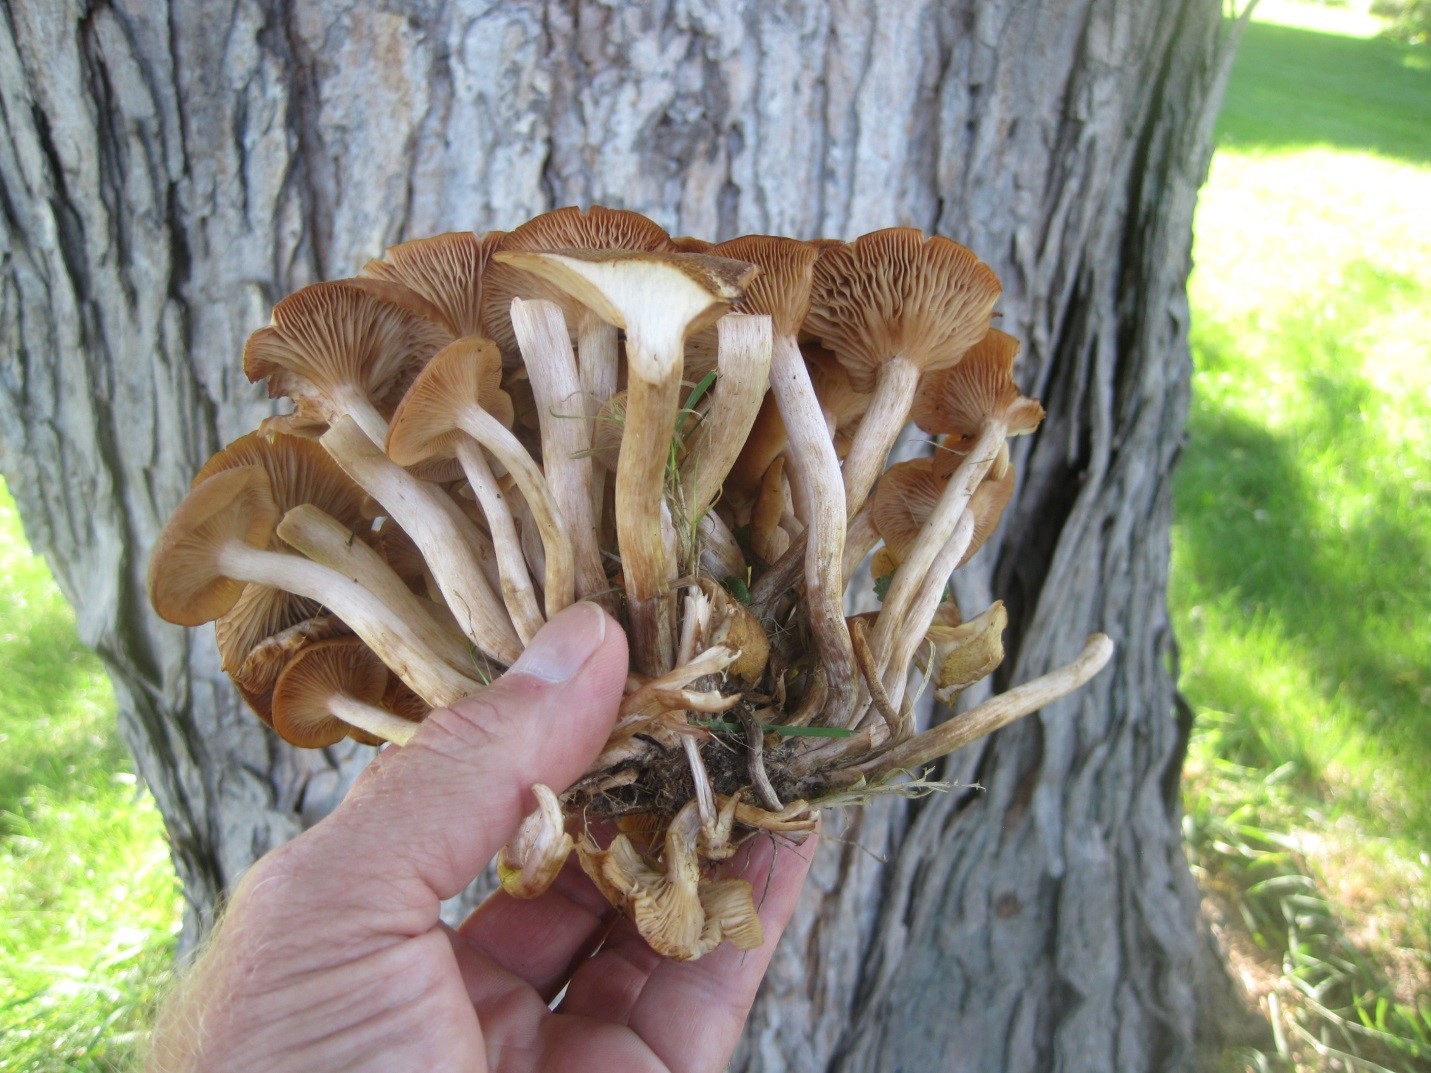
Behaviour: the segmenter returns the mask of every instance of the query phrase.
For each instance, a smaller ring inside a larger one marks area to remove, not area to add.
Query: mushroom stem
[[[365,393],[354,385],[343,385],[332,392],[330,396],[335,410],[339,410],[353,420],[369,439],[380,448],[385,444],[389,426],[388,421],[379,412]]]
[[[619,357],[618,329],[604,320],[592,310],[583,307],[577,325],[579,382],[587,418],[586,441],[589,449],[593,423],[602,406],[616,393],[618,385]],[[600,467],[591,467],[588,462],[591,509],[590,517],[598,523],[605,500],[605,471]],[[513,322],[520,347],[523,331],[513,312]],[[550,460],[544,446],[544,457],[550,469]],[[591,594],[583,593],[583,599]]]
[[[871,641],[871,649],[882,674],[892,666],[891,655],[897,646],[896,631],[915,637],[915,645],[927,629],[927,623],[919,625],[907,613],[928,576],[933,577],[931,566],[947,545],[976,488],[998,456],[1000,446],[1006,438],[1006,428],[1002,422],[989,421],[950,480],[903,561],[896,569]],[[939,583],[941,587],[960,560],[956,556]]]
[[[294,555],[255,548],[233,538],[222,545],[217,554],[217,568],[225,576],[241,582],[270,585],[313,600],[331,609],[411,688],[431,706],[446,706],[479,690],[481,685],[452,669],[427,645],[419,628],[393,612],[357,581],[315,562]]]
[[[696,529],[700,548],[700,566],[714,577],[722,579],[732,576],[743,579],[748,568],[738,542],[721,516],[713,510],[709,510],[701,516]]]
[[[872,522],[869,499],[849,520],[845,537],[845,544],[842,568],[842,592],[847,588],[854,573],[865,558],[879,543],[880,537]]]
[[[420,481],[394,463],[348,418],[339,418],[320,441],[342,468],[379,503],[418,546],[459,626],[478,649],[505,666],[514,663],[522,648],[503,607],[487,582],[475,553],[487,541],[439,486]]]
[[[820,720],[832,725],[845,725],[855,698],[855,661],[843,606],[843,559],[846,525],[845,489],[841,481],[840,464],[795,337],[782,334],[774,342],[770,383],[788,438],[788,457],[796,471],[795,492],[800,501],[800,514],[806,525],[804,565],[805,599],[818,652],[826,673],[827,696]]]
[[[601,600],[610,611],[615,607],[600,555],[599,530],[601,478],[591,459],[593,421],[577,419],[591,401],[582,402],[582,389],[561,310],[554,302],[513,300],[510,313],[513,329],[529,373],[538,412],[542,442],[543,471],[551,502],[547,514],[565,520],[565,551],[575,572],[574,591],[577,598]],[[605,398],[615,391],[615,330],[588,311],[582,315],[582,346],[597,346],[594,363],[603,368],[601,382],[604,386],[608,378],[605,335],[610,333],[610,388]],[[532,508],[545,542],[546,532],[535,504]],[[548,594],[548,617],[554,614]],[[582,360],[585,364],[588,350],[582,349]]]
[[[856,431],[844,463],[844,483],[847,513],[852,515],[859,510],[883,469],[890,451],[907,422],[920,377],[920,367],[904,355],[898,354],[880,367],[870,405]]]
[[[477,405],[462,407],[457,415],[459,427],[489,451],[510,473],[520,489],[541,534],[545,557],[544,593],[547,616],[552,617],[574,601],[575,583],[573,550],[564,519],[555,502],[541,470],[521,443],[501,422]]]
[[[1082,686],[1107,664],[1114,650],[1113,642],[1104,634],[1094,633],[1088,638],[1081,653],[1068,664],[997,696],[865,762],[845,768],[839,773],[841,782],[853,783],[860,778],[901,770],[913,771],[1063,697]]]
[[[336,719],[400,746],[408,744],[420,725],[398,717],[381,708],[363,702],[342,693],[332,695],[327,702],[328,711]]]
[[[772,360],[771,320],[767,315],[733,314],[723,315],[716,323],[718,339],[717,361],[718,378],[710,397],[710,406],[690,440],[689,448],[680,468],[680,487],[691,519],[704,518],[736,461],[756,419],[767,390]]]
[[[455,446],[457,457],[487,520],[498,565],[503,600],[520,641],[525,647],[544,624],[511,509],[501,491],[480,446],[471,437],[460,435]]]
[[[469,643],[437,604],[416,595],[380,555],[334,518],[312,504],[302,504],[290,509],[275,529],[279,538],[312,561],[336,571],[360,584],[394,615],[409,623],[440,658],[451,667],[460,671],[472,666],[472,655]]]
[[[878,661],[878,654],[874,655],[876,673],[880,674],[892,705],[898,708],[902,703],[915,652],[929,630],[942,598],[945,584],[971,543],[974,532],[974,517],[966,511],[959,518],[953,532],[930,568],[926,580],[903,623],[895,621],[896,628],[902,627],[896,637],[892,655],[882,667]]]

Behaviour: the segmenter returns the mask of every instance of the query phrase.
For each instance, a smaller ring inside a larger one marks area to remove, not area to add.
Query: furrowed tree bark
[[[1114,1070],[1187,1068],[1200,1038],[1209,968],[1179,837],[1177,788],[1186,730],[1173,716],[1173,643],[1165,608],[1172,469],[1181,441],[1189,383],[1185,290],[1192,212],[1235,34],[1215,0],[975,0],[839,5],[812,2],[608,5],[589,0],[478,3],[221,0],[179,5],[61,0],[3,6],[0,27],[0,459],[34,545],[44,552],[118,689],[124,733],[166,819],[189,902],[186,941],[195,939],[242,868],[328,811],[366,757],[360,749],[292,752],[246,713],[220,673],[210,631],[185,632],[155,620],[143,591],[148,548],[204,458],[270,411],[239,369],[242,343],[283,295],[313,280],[347,275],[392,241],[446,230],[508,228],[554,205],[596,203],[640,209],[674,232],[721,239],[748,232],[846,237],[898,223],[940,232],[972,246],[1003,278],[1002,327],[1026,341],[1018,379],[1050,412],[1039,434],[1013,442],[1022,483],[1002,534],[961,576],[959,600],[972,613],[1001,596],[1011,609],[1003,684],[1022,682],[1074,653],[1094,628],[1119,642],[1115,663],[1086,690],[953,759],[954,792],[834,819],[803,909],[778,955],[734,1068],[749,1070]]]

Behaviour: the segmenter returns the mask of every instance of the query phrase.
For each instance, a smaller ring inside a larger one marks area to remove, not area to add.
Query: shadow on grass
[[[1375,471],[1376,461],[1346,460],[1368,500],[1349,518],[1328,512],[1304,460],[1366,435],[1363,421],[1376,392],[1360,373],[1354,355],[1340,362],[1336,353],[1301,373],[1310,407],[1294,421],[1271,429],[1244,411],[1198,399],[1190,425],[1192,441],[1178,478],[1177,501],[1183,550],[1201,590],[1226,593],[1248,621],[1266,619],[1304,653],[1328,705],[1339,699],[1361,715],[1358,730],[1391,746],[1384,750],[1416,786],[1431,766],[1431,713],[1424,698],[1427,682],[1386,637],[1401,623],[1407,631],[1416,628],[1416,608],[1427,596],[1421,565],[1431,560],[1431,536],[1397,499],[1399,490]],[[1216,678],[1214,705],[1247,714],[1269,707],[1258,686],[1258,668],[1249,665],[1246,674]],[[1237,341],[1227,332],[1200,327],[1198,365],[1217,369],[1237,354]],[[1249,727],[1241,763],[1280,763],[1286,755],[1271,755]],[[1431,801],[1407,805],[1425,821],[1431,821]]]
[[[1431,161],[1431,73],[1423,64],[1431,49],[1401,44],[1384,38],[1359,39],[1276,25],[1251,22],[1245,30],[1217,130],[1219,143],[1243,148],[1290,149],[1322,144],[1368,151],[1413,162]]]

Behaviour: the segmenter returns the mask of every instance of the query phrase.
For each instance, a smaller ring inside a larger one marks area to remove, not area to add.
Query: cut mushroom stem
[[[617,392],[619,372],[619,350],[618,329],[589,309],[583,309],[578,319],[577,336],[579,383],[589,427],[594,422],[601,408]],[[599,520],[605,498],[605,471],[588,465],[590,480],[591,519]],[[515,311],[512,318],[520,348],[523,330],[517,323]],[[544,457],[550,466],[550,458],[544,449]],[[586,437],[590,441],[590,427]]]
[[[1070,663],[995,697],[867,761],[842,769],[837,780],[850,785],[861,777],[869,778],[896,771],[915,771],[1074,691],[1086,683],[1106,665],[1115,649],[1113,643],[1106,635],[1095,633],[1089,637],[1081,653]]]
[[[391,460],[349,419],[339,418],[320,440],[341,467],[379,503],[421,550],[443,596],[463,632],[483,653],[504,665],[514,663],[522,648],[505,610],[487,582],[476,553],[487,541],[439,486],[418,480]]]
[[[553,302],[513,300],[510,316],[514,332],[528,370],[538,410],[542,443],[543,470],[553,503],[552,511],[564,520],[574,572],[575,595],[582,599],[595,599],[613,610],[614,602],[601,559],[599,542],[600,494],[604,495],[598,472],[591,459],[593,421],[577,419],[584,412],[583,391],[560,309]],[[615,392],[615,330],[590,314],[583,315],[583,345],[600,335],[601,343],[591,342],[604,369],[607,332],[611,336],[610,389],[603,400]],[[586,320],[593,319],[605,332],[597,332]],[[585,349],[580,360],[587,361]]]

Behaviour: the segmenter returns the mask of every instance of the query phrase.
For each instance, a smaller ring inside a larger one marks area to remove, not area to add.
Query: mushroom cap
[[[351,632],[341,620],[332,615],[313,615],[294,624],[260,636],[247,648],[247,653],[235,669],[224,666],[241,695],[261,721],[272,727],[272,692],[278,677],[290,660],[309,644],[342,636],[351,636]],[[252,593],[266,587],[249,585],[235,606],[235,612]],[[216,621],[216,633],[234,612]],[[232,646],[241,650],[242,643]]]
[[[442,321],[456,337],[485,335],[482,316],[483,276],[491,253],[505,236],[504,232],[490,232],[480,237],[470,232],[451,232],[401,243],[385,250],[381,259],[369,261],[362,269],[361,276],[400,285],[414,292],[435,307]]]
[[[938,435],[949,435],[957,440],[972,441],[990,419],[997,419],[1005,422],[1009,436],[1031,433],[1043,418],[1044,411],[1037,401],[1022,397],[1013,379],[1013,365],[1020,348],[1019,340],[992,327],[982,340],[970,349],[959,364],[926,377],[912,408],[911,417],[923,431]]]
[[[937,505],[948,482],[948,478],[936,476],[930,458],[918,458],[891,466],[880,478],[871,500],[871,522],[896,563],[903,562],[915,540]]]
[[[333,393],[355,387],[373,400],[381,399],[411,365],[424,363],[452,338],[447,328],[345,280],[312,284],[280,301],[274,308],[271,325],[252,333],[244,347],[244,372],[252,382],[267,378],[270,397],[315,397],[330,421],[334,410],[329,400]]]
[[[289,435],[253,433],[236,440],[209,459],[194,480],[195,486],[217,473],[246,466],[260,466],[267,474],[271,494],[281,516],[296,506],[311,503],[357,533],[367,533],[371,527],[364,511],[365,493],[316,441]],[[216,620],[215,631],[224,670],[235,677],[253,648],[265,639],[319,613],[317,603],[270,586],[248,585],[230,610]],[[275,534],[268,546],[278,551],[285,547]],[[249,689],[261,688],[257,683],[244,682]],[[272,678],[262,688],[271,688]]]
[[[460,410],[475,404],[510,428],[514,418],[511,396],[501,388],[502,366],[500,352],[491,340],[474,337],[464,337],[453,342],[433,357],[411,386],[396,410],[390,423],[387,447],[388,456],[399,465],[413,465],[435,455],[453,453],[459,432],[457,422]]]
[[[553,284],[609,323],[630,333],[639,328],[678,332],[681,340],[714,322],[740,296],[757,269],[748,263],[708,255],[614,250],[569,249],[549,252],[496,252],[493,261],[520,268]],[[628,346],[628,362],[634,358]]]
[[[376,706],[380,704],[389,680],[388,667],[358,638],[338,638],[314,643],[301,650],[285,667],[274,686],[272,701],[273,728],[286,741],[298,747],[319,748],[334,744],[349,734],[349,725],[331,715],[326,702],[340,692],[356,700]]]
[[[237,539],[258,548],[268,547],[281,514],[273,497],[264,467],[253,464],[216,473],[192,489],[161,532],[150,560],[148,584],[151,602],[161,618],[179,625],[197,626],[221,616],[234,605],[246,584],[223,577],[217,572],[217,553],[226,542]]]
[[[902,355],[926,372],[954,365],[986,333],[1001,287],[997,276],[967,248],[939,235],[927,238],[915,228],[892,228],[869,233],[847,244],[823,249],[814,267],[810,312],[803,327],[839,356],[857,390],[871,391],[880,367],[896,355]]]
[[[957,692],[992,673],[1002,661],[1004,653],[1002,635],[1007,625],[1007,613],[1002,601],[995,601],[984,613],[956,626],[933,625],[926,633],[926,638],[933,647],[937,692],[941,701],[948,703]]]
[[[578,206],[567,206],[536,217],[505,235],[496,247],[502,251],[547,251],[568,249],[654,251],[674,252],[677,247],[663,228],[638,213],[594,206],[583,212]],[[505,355],[514,357],[519,352],[510,319],[510,305],[514,298],[551,300],[561,306],[571,322],[579,309],[565,291],[519,268],[499,261],[488,265],[483,282],[482,316],[487,329]]]
[[[770,315],[774,334],[794,336],[809,312],[813,269],[820,252],[815,246],[794,239],[761,235],[748,235],[717,244],[709,249],[709,254],[754,264],[762,271],[746,285],[737,307],[740,312]]]

